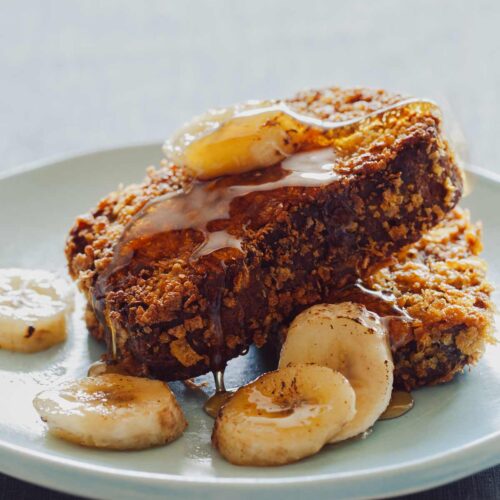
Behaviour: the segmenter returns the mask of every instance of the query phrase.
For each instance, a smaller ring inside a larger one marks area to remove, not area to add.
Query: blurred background
[[[299,89],[329,85],[361,85],[391,89],[434,98],[453,111],[467,138],[472,162],[500,172],[500,155],[494,139],[500,130],[499,102],[500,74],[500,1],[425,0],[403,1],[392,0],[362,1],[291,0],[131,1],[3,0],[0,5],[0,169],[54,155],[145,142],[160,142],[184,121],[208,108],[254,98],[289,96]]]

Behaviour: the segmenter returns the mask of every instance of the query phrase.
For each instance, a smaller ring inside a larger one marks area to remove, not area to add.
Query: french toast
[[[457,207],[446,216],[445,220],[423,235],[419,241],[405,248],[393,257],[392,262],[366,278],[363,282],[333,292],[325,301],[333,303],[348,301],[362,304],[386,320],[395,365],[394,376],[395,387],[408,390],[449,381],[467,366],[475,364],[481,356],[487,343],[493,343],[494,307],[490,297],[493,288],[486,278],[486,264],[479,256],[482,249],[480,224],[471,224],[468,212]],[[273,348],[279,351],[286,335],[288,325],[284,325],[278,334],[269,339]]]
[[[244,352],[252,342],[261,346],[302,310],[361,280],[368,280],[403,248],[419,240],[423,234],[442,221],[458,202],[462,191],[462,175],[441,132],[441,121],[435,107],[425,105],[384,112],[404,99],[400,95],[379,91],[335,88],[302,93],[285,102],[296,111],[317,119],[333,121],[362,120],[380,112],[369,134],[351,133],[331,168],[329,181],[316,185],[279,183],[284,177],[282,164],[255,171],[219,178],[203,185],[204,193],[218,193],[205,208],[210,213],[224,194],[244,185],[245,189],[231,199],[227,213],[212,218],[207,225],[211,234],[229,235],[237,244],[212,247],[211,251],[193,260],[203,236],[190,225],[157,227],[172,208],[171,198],[188,194],[199,187],[183,168],[166,163],[158,170],[150,170],[146,182],[113,192],[90,213],[77,219],[65,246],[70,272],[88,299],[87,323],[96,337],[105,339],[111,353],[132,373],[169,380],[184,379],[222,368],[228,360]],[[122,256],[125,241],[136,229],[151,226],[150,213],[155,217],[155,231],[132,238]],[[173,206],[179,215],[191,214],[188,206]],[[204,210],[203,204],[193,211],[195,219]]]
[[[396,257],[395,262],[366,279],[367,286],[375,290],[382,290],[393,295],[395,302],[409,316],[409,327],[406,331],[394,324],[394,328],[389,327],[389,334],[392,343],[395,368],[394,374],[396,386],[409,390],[415,388],[449,381],[467,366],[475,364],[481,356],[487,343],[494,343],[493,330],[495,308],[491,300],[492,286],[486,278],[487,267],[485,261],[478,256],[482,249],[480,225],[471,224],[468,212],[456,208],[443,222],[423,236],[417,243],[406,248]]]

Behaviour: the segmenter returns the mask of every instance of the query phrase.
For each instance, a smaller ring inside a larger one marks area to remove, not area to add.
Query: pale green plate
[[[211,419],[200,410],[205,396],[187,389],[180,383],[172,384],[189,419],[189,428],[182,438],[168,446],[140,452],[105,452],[81,448],[47,436],[44,427],[31,406],[32,397],[42,388],[85,375],[89,363],[98,358],[102,348],[89,339],[81,318],[81,302],[75,314],[69,342],[42,353],[27,355],[0,352],[0,470],[13,476],[49,487],[89,497],[131,499],[142,498],[265,499],[288,498],[356,498],[393,495],[432,487],[472,473],[500,462],[500,348],[491,346],[478,366],[448,385],[415,392],[416,407],[402,418],[377,424],[372,435],[366,439],[328,447],[318,455],[296,464],[275,468],[234,467],[223,460],[210,448]],[[145,166],[159,162],[161,154],[158,144],[117,149],[49,162],[19,170],[0,179],[0,265],[64,270],[63,246],[66,235],[76,215],[86,211],[100,198],[119,184],[141,180]],[[485,257],[490,265],[490,279],[500,282],[500,182],[491,175],[474,174],[474,192],[462,203],[472,209],[474,218],[484,221]],[[251,351],[250,355],[230,362],[227,385],[237,385],[251,379],[265,367],[260,353]]]

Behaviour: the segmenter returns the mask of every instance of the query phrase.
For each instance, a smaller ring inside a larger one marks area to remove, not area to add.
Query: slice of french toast
[[[479,256],[482,249],[480,224],[471,224],[469,212],[456,208],[437,226],[423,235],[419,241],[405,248],[394,256],[391,263],[366,278],[363,282],[333,292],[327,302],[351,301],[363,304],[386,319],[395,364],[394,381],[396,387],[408,390],[449,381],[467,366],[475,364],[481,356],[487,343],[493,343],[494,306],[491,300],[492,286],[486,279],[486,264]],[[286,325],[271,339],[278,351],[286,336]]]
[[[280,182],[288,176],[282,164],[209,181],[201,186],[207,203],[191,207],[188,194],[201,187],[182,168],[166,164],[149,174],[144,184],[130,186],[110,194],[90,213],[77,219],[65,247],[70,271],[89,301],[88,321],[95,335],[105,339],[112,353],[133,373],[170,380],[188,378],[223,367],[227,361],[244,351],[252,342],[261,345],[304,308],[325,300],[330,294],[372,274],[402,248],[418,240],[425,232],[440,222],[456,204],[462,192],[462,175],[442,134],[438,110],[424,102],[397,108],[402,96],[381,91],[336,88],[302,93],[286,102],[294,111],[325,121],[370,120],[370,127],[353,129],[338,147],[326,182]],[[198,220],[203,213],[212,214],[206,225],[211,235],[224,235],[224,243],[231,239],[238,244],[212,246],[211,251],[195,258],[204,236],[188,219]],[[226,210],[214,211],[229,192],[233,193]],[[172,212],[184,220],[181,225],[172,220]]]

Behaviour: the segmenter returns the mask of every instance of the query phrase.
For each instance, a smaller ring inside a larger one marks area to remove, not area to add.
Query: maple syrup
[[[396,297],[392,294],[385,291],[373,290],[368,287],[359,279],[356,283],[347,286],[340,290],[333,290],[330,299],[331,302],[341,302],[348,301],[363,304],[369,310],[379,315],[382,323],[386,327],[392,351],[396,350],[402,345],[404,345],[412,339],[413,331],[412,326],[413,318],[409,315],[407,311],[398,306]]]
[[[218,414],[220,409],[229,398],[233,395],[234,391],[232,390],[228,390],[225,388],[224,377],[224,370],[218,370],[213,373],[215,385],[215,393],[207,399],[203,407],[204,411],[211,417],[216,418]]]
[[[220,176],[237,174],[277,164],[284,159],[301,151],[315,149],[333,145],[340,150],[352,148],[352,136],[356,135],[355,147],[363,146],[364,141],[372,141],[371,133],[375,128],[379,136],[385,129],[400,125],[398,120],[410,110],[437,108],[432,102],[415,99],[407,99],[360,117],[342,121],[323,120],[297,112],[284,101],[255,102],[211,111],[186,125],[169,140],[165,143],[164,150],[167,157],[173,164],[183,167],[196,178],[204,180]]]
[[[407,413],[413,408],[414,404],[414,400],[412,394],[408,392],[395,390],[392,393],[390,401],[388,406],[379,418],[379,420],[387,420],[397,418]]]

